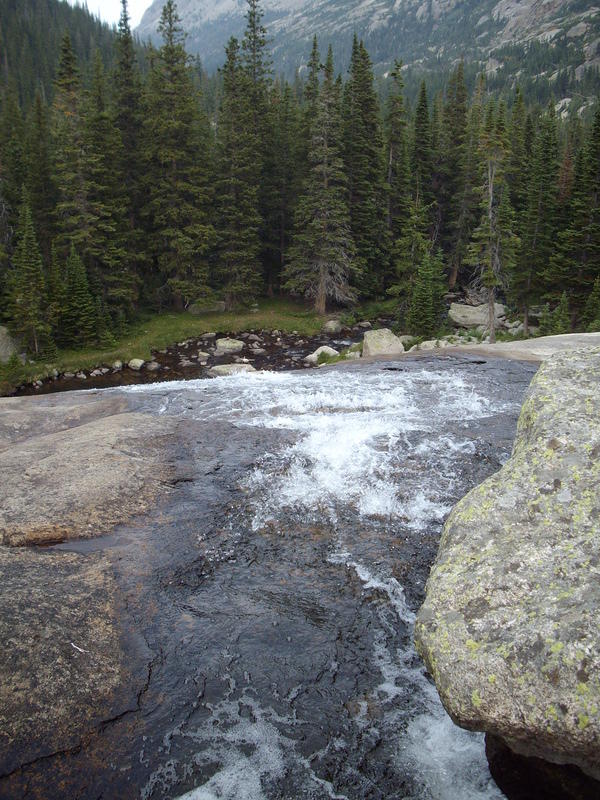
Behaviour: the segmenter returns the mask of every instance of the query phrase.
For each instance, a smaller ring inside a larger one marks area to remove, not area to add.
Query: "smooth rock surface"
[[[216,344],[216,356],[227,354],[239,353],[245,346],[242,341],[227,337],[225,338],[217,339]]]
[[[249,364],[242,364],[238,363],[236,364],[228,364],[213,366],[207,373],[213,377],[225,377],[242,373],[256,372],[255,368]]]
[[[136,358],[132,359],[128,362],[128,366],[130,369],[138,371],[139,370],[144,366],[144,360],[140,359],[134,359]]]
[[[169,476],[169,468],[165,466],[163,449],[173,429],[173,423],[169,420],[141,413],[127,413],[122,398],[111,400],[92,396],[52,395],[60,400],[25,398],[5,398],[0,403],[0,545],[25,545],[82,537],[87,538],[107,531],[115,524],[147,509]]]
[[[404,346],[401,340],[388,329],[384,328],[382,329],[366,331],[364,335],[362,357],[385,355],[394,355],[404,353]]]
[[[488,308],[487,304],[472,306],[464,304],[455,303],[451,303],[448,315],[449,318],[456,326],[466,328],[476,328],[480,326],[487,326],[488,320]],[[505,317],[506,311],[505,306],[499,303],[494,303],[496,322]]]
[[[467,495],[454,509],[446,522],[436,562],[428,580],[426,600],[419,612],[415,632],[417,647],[434,679],[445,709],[460,726],[497,735],[516,753],[560,764],[573,764],[597,780],[600,776],[600,496],[600,347],[559,354],[544,362],[531,384],[521,411],[512,457],[501,470]]]
[[[6,363],[13,355],[18,353],[18,346],[16,341],[10,334],[8,330],[5,326],[0,326],[0,363]]]

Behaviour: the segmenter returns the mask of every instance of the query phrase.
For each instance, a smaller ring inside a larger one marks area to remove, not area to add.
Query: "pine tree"
[[[581,321],[584,329],[593,332],[600,331],[600,276],[595,280],[593,288],[587,299]]]
[[[437,249],[434,253],[430,251],[425,252],[417,270],[411,291],[410,301],[406,319],[407,330],[414,335],[429,337],[433,336],[439,327],[441,311],[443,306],[443,295],[446,289],[445,285],[444,270],[441,250]]]
[[[509,130],[509,157],[507,169],[507,181],[509,186],[511,204],[517,215],[524,211],[527,200],[527,178],[528,156],[526,149],[526,117],[525,102],[521,89],[517,85],[511,115]]]
[[[464,76],[464,64],[462,60],[450,77],[446,94],[446,101],[443,111],[443,121],[440,148],[442,165],[440,169],[439,186],[437,193],[442,228],[440,235],[442,245],[446,251],[457,255],[460,248],[462,237],[461,201],[464,196],[467,173],[468,120],[467,93]]]
[[[343,117],[343,139],[345,171],[348,179],[348,201],[351,229],[356,249],[356,255],[362,271],[361,288],[364,294],[372,295],[383,289],[386,276],[389,253],[384,226],[384,197],[382,153],[383,149],[378,102],[373,86],[373,76],[370,58],[363,44],[354,37],[349,79],[344,90]]]
[[[295,294],[302,294],[313,299],[316,312],[324,315],[328,299],[340,303],[350,303],[356,296],[350,284],[357,268],[355,262],[355,249],[351,234],[348,208],[346,200],[347,184],[342,157],[342,140],[339,83],[334,80],[333,54],[330,46],[324,70],[324,78],[318,99],[316,113],[311,132],[310,171],[296,212],[294,241],[290,253],[290,259],[285,270],[286,288]]]
[[[53,177],[58,193],[58,201],[55,207],[55,223],[58,235],[56,241],[58,247],[62,253],[66,255],[72,243],[83,250],[91,229],[93,222],[88,205],[83,168],[83,122],[81,112],[81,88],[79,72],[68,32],[64,37],[61,45],[59,66],[55,87],[55,95],[52,110],[52,134],[54,161]]]
[[[484,78],[479,81],[468,115],[466,135],[464,145],[462,192],[456,199],[457,205],[452,243],[449,255],[449,288],[454,290],[457,280],[464,279],[466,283],[471,276],[463,276],[463,266],[471,236],[477,224],[480,208],[480,195],[478,191],[480,183],[480,175],[482,171],[480,141],[483,110]]]
[[[228,309],[241,301],[247,301],[258,293],[261,286],[261,268],[259,260],[260,243],[258,234],[261,220],[258,208],[258,171],[260,167],[256,157],[258,146],[257,138],[253,133],[253,112],[249,102],[248,76],[241,63],[238,41],[231,37],[226,48],[226,62],[222,70],[223,82],[223,93],[217,127],[217,158],[216,181],[218,248],[217,279],[222,287]]]
[[[73,245],[66,263],[66,304],[62,315],[61,336],[64,343],[72,346],[81,347],[96,340],[97,332],[97,324],[95,304],[90,293],[87,275],[84,264],[78,255]]]
[[[407,125],[407,115],[404,103],[402,71],[402,64],[397,60],[391,73],[392,87],[388,98],[386,112],[387,222],[388,231],[391,241],[395,242],[402,234],[409,217],[410,201],[410,174],[408,158]]]
[[[488,307],[488,325],[490,342],[495,342],[495,302],[497,290],[506,283],[508,275],[515,265],[515,255],[518,242],[514,227],[514,214],[510,205],[508,185],[506,179],[506,169],[508,157],[508,141],[505,120],[505,112],[502,103],[496,113],[493,103],[489,103],[485,123],[482,133],[480,146],[485,169],[484,183],[481,189],[481,221],[473,236],[468,255],[467,262],[476,267],[482,284],[487,289]]]
[[[49,259],[51,243],[54,232],[53,212],[56,201],[56,190],[52,178],[52,166],[50,148],[50,136],[48,112],[40,93],[36,92],[34,103],[28,120],[25,144],[26,184],[30,200],[32,213],[39,239],[42,252],[45,258]]]
[[[113,122],[120,135],[122,146],[119,153],[118,172],[123,188],[123,196],[128,224],[125,244],[129,264],[143,261],[144,242],[141,227],[141,220],[143,204],[143,193],[141,177],[144,168],[143,159],[143,145],[141,82],[130,25],[127,0],[121,0],[122,9],[118,25],[115,43],[115,65],[112,84],[113,92]]]
[[[46,289],[44,279],[42,260],[36,235],[28,195],[23,186],[16,248],[12,261],[13,267],[9,282],[10,302],[9,308],[11,329],[18,335],[23,337],[29,351],[38,357],[48,344],[50,337],[50,327],[45,317],[45,309]]]
[[[400,302],[400,309],[405,308],[412,293],[413,285],[421,265],[430,252],[432,245],[428,233],[428,209],[417,199],[410,201],[408,208],[408,217],[401,234],[395,241],[392,256],[396,276],[393,285],[388,289],[388,293],[399,298]]]
[[[548,111],[540,120],[539,129],[533,147],[527,206],[523,220],[520,249],[515,269],[512,273],[510,291],[517,304],[524,310],[524,333],[528,336],[529,306],[538,300],[544,291],[542,272],[549,261],[554,248],[554,219],[556,200],[558,162],[556,124],[553,108],[551,105]]]
[[[600,273],[600,109],[595,116],[593,125],[584,148],[578,153],[574,173],[573,185],[568,202],[568,219],[563,230],[558,233],[556,247],[544,273],[545,292],[548,299],[557,299],[562,288],[568,287],[575,315],[580,316],[585,307],[588,295]]]
[[[190,303],[209,295],[208,255],[215,238],[214,229],[209,220],[210,194],[208,183],[209,137],[207,120],[201,113],[198,95],[184,45],[184,38],[174,0],[167,0],[162,12],[159,28],[163,43],[154,60],[146,91],[145,137],[148,172],[146,179],[147,204],[145,210],[149,232],[149,246],[161,283],[157,295],[180,310]]]
[[[120,134],[114,124],[106,102],[104,71],[98,54],[95,59],[91,90],[85,102],[83,140],[85,149],[82,166],[87,204],[90,217],[90,230],[81,250],[89,274],[93,279],[93,283],[99,287],[114,315],[131,314],[137,298],[137,283],[133,265],[129,261],[126,245],[127,239],[126,215],[127,201],[121,174],[114,166],[123,162],[123,146]]]
[[[432,159],[431,128],[426,85],[423,81],[420,89],[418,101],[415,113],[411,159],[411,167],[413,178],[413,193],[423,205],[428,205],[433,201],[432,182]]]
[[[298,110],[289,85],[276,82],[270,94],[268,112],[270,116],[270,138],[266,150],[265,167],[263,176],[264,216],[264,231],[265,275],[268,294],[272,295],[279,284],[292,234],[294,205],[299,190],[298,175],[298,141],[299,119]]]

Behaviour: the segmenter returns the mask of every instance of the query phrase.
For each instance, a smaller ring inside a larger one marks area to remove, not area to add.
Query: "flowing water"
[[[62,764],[72,796],[247,800],[309,798],[444,800],[490,800],[503,797],[489,775],[482,736],[457,729],[443,709],[413,645],[413,626],[443,522],[455,502],[508,459],[521,399],[535,368],[518,362],[433,357],[423,360],[291,373],[261,373],[207,381],[176,382],[126,388],[134,406],[183,419],[190,440],[185,460],[186,476],[158,518],[104,540],[74,546],[84,552],[100,548],[110,552],[119,573],[133,625],[143,636],[150,668],[138,713],[110,728],[110,758],[87,779],[72,777],[86,770],[85,751]]]

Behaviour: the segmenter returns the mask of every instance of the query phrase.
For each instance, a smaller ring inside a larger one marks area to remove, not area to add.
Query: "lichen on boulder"
[[[512,457],[501,470],[467,495],[454,509],[446,522],[436,560],[427,585],[426,599],[418,615],[415,633],[417,648],[432,675],[445,708],[456,723],[468,729],[487,732],[501,738],[514,752],[559,764],[574,764],[592,777],[600,779],[600,449],[600,348],[561,353],[544,362],[533,380],[522,407]]]

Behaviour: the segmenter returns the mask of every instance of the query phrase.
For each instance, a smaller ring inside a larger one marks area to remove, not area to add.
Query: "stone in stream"
[[[119,360],[115,360],[117,361],[113,362],[112,368],[114,371],[118,371],[122,370],[123,366],[123,362]]]
[[[386,328],[375,330],[369,330],[365,332],[363,342],[363,348],[362,353],[363,357],[386,355],[399,355],[404,353],[404,346],[399,338]]]
[[[128,363],[128,367],[133,370],[137,371],[141,370],[144,365],[144,360],[137,358],[133,358],[135,359],[131,359]]]
[[[324,354],[328,357],[335,357],[339,355],[338,351],[328,346],[321,346],[311,354],[307,356],[303,359],[305,363],[310,365],[314,365],[318,364],[320,354]]]
[[[514,753],[558,764],[573,764],[596,780],[600,779],[600,496],[600,347],[557,354],[544,362],[532,382],[521,411],[512,456],[503,469],[472,491],[453,509],[444,529],[437,558],[428,581],[426,597],[416,623],[416,645],[433,677],[443,703],[454,722],[470,730],[486,731],[501,739]]]
[[[211,368],[207,373],[213,377],[222,377],[240,374],[243,373],[256,372],[255,368],[249,364],[226,364],[224,365],[218,365]]]
[[[146,369],[151,372],[154,372],[160,370],[160,365],[157,361],[152,361],[146,364]]]
[[[323,327],[323,332],[330,334],[335,334],[340,333],[342,329],[342,325],[340,321],[336,319],[331,319],[326,322]]]
[[[18,345],[15,339],[11,335],[5,326],[0,326],[0,363],[7,363],[13,355],[18,354]]]
[[[458,327],[467,328],[476,328],[479,326],[487,326],[488,322],[488,305],[484,304],[476,306],[472,306],[456,303],[451,303],[448,315],[449,319]],[[499,303],[495,303],[494,307],[496,322],[500,326],[506,315],[506,311],[505,306]]]
[[[244,342],[227,337],[216,340],[216,355],[218,356],[237,353],[244,349]]]

